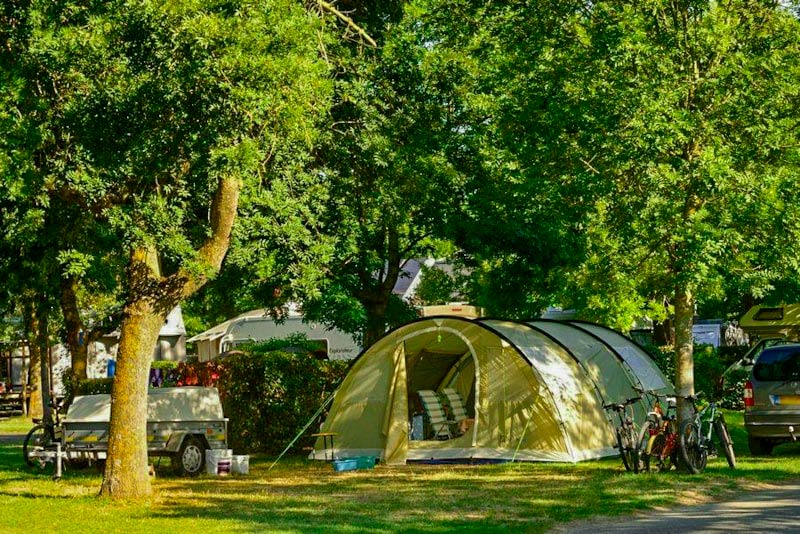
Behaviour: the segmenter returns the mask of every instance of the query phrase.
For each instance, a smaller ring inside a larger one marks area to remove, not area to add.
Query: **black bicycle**
[[[23,455],[25,463],[31,467],[37,466],[43,469],[48,463],[55,462],[56,458],[56,444],[60,439],[62,430],[61,426],[60,411],[61,406],[51,402],[50,405],[53,416],[51,420],[36,418],[32,419],[35,425],[26,435],[23,445]]]
[[[618,418],[618,424],[615,429],[617,446],[624,466],[627,471],[639,472],[639,452],[637,440],[637,433],[633,418],[633,410],[632,405],[641,399],[641,397],[636,397],[625,400],[623,403],[613,403],[602,406],[607,410],[613,410],[616,414]]]
[[[694,409],[694,416],[681,424],[680,433],[680,448],[683,459],[688,471],[693,474],[698,474],[705,469],[709,454],[716,454],[713,436],[715,436],[725,456],[730,468],[735,469],[736,463],[732,440],[722,413],[717,409],[715,401],[710,402],[700,410],[697,409],[696,401],[702,393],[685,397],[691,401]]]

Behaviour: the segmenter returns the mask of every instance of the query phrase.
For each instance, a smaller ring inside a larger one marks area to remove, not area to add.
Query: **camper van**
[[[187,343],[196,343],[196,352],[199,361],[209,361],[241,345],[273,339],[282,339],[298,333],[305,335],[309,340],[320,342],[320,352],[324,352],[328,359],[347,360],[355,358],[362,349],[350,335],[337,329],[329,329],[319,323],[305,322],[300,314],[292,314],[278,323],[261,308],[245,313],[211,328],[187,340]]]
[[[781,304],[776,306],[760,305],[754,306],[744,314],[740,322],[741,328],[747,333],[751,340],[770,338],[781,338],[789,340],[800,341],[800,304]]]

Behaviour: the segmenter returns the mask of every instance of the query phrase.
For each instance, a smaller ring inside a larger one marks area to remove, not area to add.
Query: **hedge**
[[[276,455],[281,452],[310,420],[346,374],[350,362],[319,360],[308,354],[277,351],[264,351],[256,345],[247,352],[239,353],[225,357],[217,386],[220,391],[224,411],[229,420],[229,446],[235,450],[243,452],[261,451]],[[295,453],[312,444],[311,433],[319,428],[321,419],[313,422],[308,432],[294,446]]]
[[[742,391],[747,377],[743,375],[730,378],[726,381],[731,387],[723,389],[723,374],[729,367],[743,356],[750,347],[745,346],[737,347],[715,347],[708,345],[696,345],[694,349],[694,365],[695,391],[704,393],[706,399],[717,400],[721,407],[731,409],[743,409]],[[674,382],[675,376],[674,359],[675,353],[673,347],[660,347],[651,345],[646,347],[656,364],[667,377]]]

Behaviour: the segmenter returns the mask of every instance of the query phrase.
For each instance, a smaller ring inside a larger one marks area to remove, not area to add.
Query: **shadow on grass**
[[[205,479],[190,482],[192,496],[202,492],[202,503],[182,498],[187,489],[185,482],[162,481],[160,492],[176,497],[170,507],[154,512],[162,517],[201,517],[228,521],[233,517],[257,530],[290,530],[340,532],[449,532],[455,530],[470,532],[544,532],[555,523],[607,513],[624,513],[651,507],[674,497],[673,486],[681,480],[668,474],[638,477],[621,472],[616,462],[598,462],[591,471],[571,465],[421,466],[396,468],[380,467],[375,470],[335,474],[329,469],[298,464],[294,467],[283,467],[274,474],[257,470],[251,478]]]
[[[722,459],[713,460],[703,475],[689,476],[672,472],[635,475],[625,472],[617,458],[574,465],[559,464],[527,464],[378,467],[373,470],[336,473],[329,464],[291,457],[270,470],[271,459],[252,455],[249,476],[181,478],[169,475],[169,461],[158,473],[153,485],[157,495],[150,506],[119,511],[104,500],[85,499],[81,505],[93,510],[104,510],[112,517],[106,525],[127,524],[153,527],[151,520],[158,526],[196,524],[205,532],[244,532],[285,531],[349,533],[360,532],[545,532],[555,524],[601,515],[612,516],[681,503],[685,504],[706,496],[717,497],[733,494],[751,482],[777,482],[800,476],[796,446],[776,449],[776,456],[762,459],[746,457],[746,438],[743,445],[736,443],[742,469],[730,470]],[[24,467],[20,446],[0,445],[0,495],[30,500],[70,493],[87,498],[100,486],[101,475],[91,470],[67,471],[60,485],[48,482],[46,475]],[[15,504],[22,510],[27,503]]]

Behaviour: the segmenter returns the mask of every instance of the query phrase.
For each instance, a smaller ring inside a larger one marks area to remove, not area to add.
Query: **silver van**
[[[744,390],[745,416],[744,416],[750,450],[753,455],[767,455],[771,453],[774,446],[782,442],[796,440],[796,433],[800,433],[800,344],[794,343],[765,348],[757,357]]]

